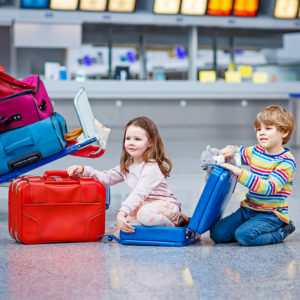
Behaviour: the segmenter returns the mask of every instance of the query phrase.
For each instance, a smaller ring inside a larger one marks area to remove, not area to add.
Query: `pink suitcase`
[[[14,94],[1,98],[0,99],[0,133],[14,129],[34,123],[49,117],[53,114],[53,107],[43,83],[40,79],[38,75],[33,75],[22,80],[22,82],[35,87],[35,89],[17,90]]]

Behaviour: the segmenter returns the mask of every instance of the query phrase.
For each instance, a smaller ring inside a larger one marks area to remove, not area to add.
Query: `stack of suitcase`
[[[42,177],[38,176],[22,176],[12,181],[9,188],[9,232],[12,238],[22,243],[29,244],[63,242],[88,242],[101,240],[98,236],[104,234],[105,226],[105,209],[109,208],[110,196],[109,189],[93,178],[82,176],[77,176],[69,177],[66,171],[47,171]],[[74,98],[75,109],[84,132],[85,140],[75,145],[70,146],[61,151],[41,160],[4,175],[0,177],[0,181],[5,181],[10,178],[14,178],[30,170],[74,152],[94,142],[99,144],[99,152],[101,149],[101,144],[94,126],[94,118],[86,93],[82,87]],[[26,127],[34,126],[47,120],[45,119]]]
[[[74,99],[74,105],[83,133],[84,138],[79,142],[68,146],[62,150],[61,149],[66,143],[63,137],[65,130],[61,129],[65,123],[63,118],[59,115],[54,113],[52,117],[43,120],[27,126],[8,132],[13,135],[12,140],[9,139],[6,143],[8,148],[11,152],[11,141],[16,140],[13,147],[12,156],[14,158],[13,163],[14,168],[9,172],[2,175],[0,174],[0,183],[8,181],[28,172],[39,167],[78,151],[87,146],[97,144],[99,148],[92,155],[98,156],[98,153],[103,154],[101,141],[98,133],[95,127],[94,116],[86,93],[83,87],[81,88],[76,95]],[[33,146],[36,150],[33,153],[31,152],[26,156],[28,152],[28,146],[31,151]],[[11,163],[7,154],[3,153],[2,155]],[[50,128],[47,134],[41,129],[46,128]],[[18,149],[18,146],[22,140],[22,147]],[[32,143],[33,140],[35,145],[25,145],[28,143]],[[1,166],[3,168],[7,168],[9,164]],[[51,121],[51,126],[46,126],[50,123]],[[11,135],[8,136],[10,139]]]
[[[40,160],[64,149],[67,143],[63,137],[67,130],[66,123],[63,117],[57,113],[53,112],[53,107],[42,82],[36,74],[21,81],[20,84],[24,84],[25,88],[17,88],[13,94],[0,98],[0,175],[5,174]],[[6,74],[4,75],[9,78]]]
[[[87,242],[100,240],[99,235],[104,234],[105,224],[105,210],[109,204],[109,191],[98,181],[92,178],[84,177],[69,177],[66,171],[48,171],[42,176],[23,176],[12,181],[9,188],[9,232],[12,238],[26,244],[62,242]],[[99,138],[94,126],[94,117],[89,104],[87,96],[83,88],[76,95],[74,101],[75,108],[84,134],[84,141],[66,148],[67,143],[64,139],[64,135],[67,131],[66,123],[63,117],[53,111],[53,107],[42,82],[39,77],[35,75],[19,81],[0,71],[0,133],[0,182],[5,182],[40,166],[77,151],[86,146],[95,142],[99,144],[99,148],[96,152],[101,150]]]

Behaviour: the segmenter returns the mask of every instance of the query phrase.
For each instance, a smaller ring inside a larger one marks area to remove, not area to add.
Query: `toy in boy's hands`
[[[201,157],[201,165],[203,165],[203,169],[206,173],[205,176],[205,180],[207,180],[214,166],[210,166],[210,164],[224,164],[225,162],[239,167],[241,166],[241,159],[239,154],[238,153],[234,153],[234,155],[230,157],[225,159],[221,151],[222,150],[220,150],[216,148],[212,148],[208,145],[207,144],[206,150],[202,152]]]

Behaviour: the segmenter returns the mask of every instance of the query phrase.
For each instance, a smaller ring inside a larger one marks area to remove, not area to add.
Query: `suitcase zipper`
[[[12,188],[11,186],[12,192],[14,190],[14,186],[16,182],[16,181],[15,179],[12,183]]]
[[[16,187],[15,192],[17,197],[18,189],[19,185],[24,182],[26,182],[25,180],[21,180],[19,181],[15,180],[17,184],[16,183]],[[17,241],[21,243],[19,239],[18,240],[17,229],[14,230],[15,237],[14,238],[11,231],[11,236]],[[12,190],[13,192],[13,188],[12,186]],[[12,232],[12,227],[11,230]]]
[[[17,183],[15,193],[17,194],[18,191],[17,191],[20,184],[27,181],[23,180],[22,180]]]
[[[28,94],[30,94],[34,92],[31,88],[30,90],[27,90],[14,94],[1,99],[0,102],[1,102],[12,99],[18,97]]]
[[[17,242],[18,241],[20,244],[21,242],[18,238],[17,229],[15,232],[15,237]]]
[[[9,232],[10,236],[14,239],[13,235],[12,234],[12,227],[11,227]]]
[[[16,184],[20,182],[20,178],[15,179],[12,183],[12,188],[11,189],[13,193],[14,191],[15,184]]]
[[[11,99],[17,96],[18,97],[23,95],[30,94],[34,93],[35,94],[39,91],[40,85],[40,77],[38,77],[38,83],[36,87],[36,90],[30,89],[16,93],[14,94],[1,99],[0,102]]]
[[[23,182],[28,182],[29,180],[32,181],[38,181],[41,179],[39,178],[31,178],[27,176],[23,176],[21,177],[27,180],[22,180],[17,183],[16,188],[16,193],[17,195],[17,190],[19,186],[19,184],[21,184]],[[13,188],[12,189],[13,191]]]
[[[23,178],[29,181],[29,180],[32,181],[38,181],[41,179],[38,177],[32,177],[26,176],[22,176]],[[25,182],[27,182],[26,180]]]
[[[39,108],[36,102],[36,100],[33,95],[32,93],[31,96],[31,97],[33,101],[34,105],[36,109],[36,112],[38,116],[39,120],[42,120],[40,114]]]
[[[61,140],[57,134],[57,138],[60,145],[63,150],[64,148],[64,147]],[[52,118],[54,116],[50,117],[50,118],[54,131],[56,131],[56,128]],[[59,121],[60,130],[61,129],[61,125]],[[63,137],[63,134],[62,135]]]

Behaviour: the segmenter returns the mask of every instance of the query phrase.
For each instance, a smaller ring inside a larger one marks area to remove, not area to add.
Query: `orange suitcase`
[[[11,182],[9,189],[9,232],[12,238],[20,242],[28,244],[64,242],[88,242],[101,240],[97,236],[104,234],[105,228],[106,190],[103,184],[92,178],[84,176],[76,177],[78,176],[69,177],[66,171],[46,171],[42,177],[38,176],[23,176]]]

